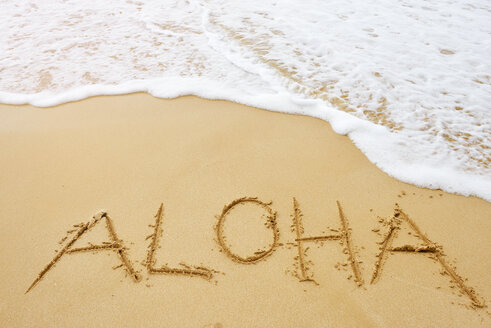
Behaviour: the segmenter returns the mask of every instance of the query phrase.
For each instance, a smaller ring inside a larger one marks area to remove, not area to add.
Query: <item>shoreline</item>
[[[120,85],[90,85],[70,90],[60,94],[45,92],[29,95],[5,93],[0,92],[0,104],[7,106],[33,106],[41,108],[53,108],[69,103],[76,103],[92,98],[122,96],[136,94],[147,94],[159,99],[170,100],[182,97],[196,97],[213,101],[227,101],[258,109],[298,116],[305,116],[323,120],[328,123],[335,132],[341,135],[347,135],[356,147],[373,163],[384,172],[400,181],[424,188],[443,191],[465,196],[474,196],[491,202],[491,194],[486,186],[491,182],[485,180],[486,176],[481,173],[475,173],[474,169],[461,170],[463,163],[447,153],[450,157],[430,162],[421,161],[417,162],[407,154],[427,151],[415,144],[412,149],[408,146],[409,136],[396,133],[383,121],[377,121],[372,118],[362,119],[353,114],[345,107],[326,103],[318,99],[294,99],[281,94],[271,95],[246,96],[228,89],[212,81],[203,81],[192,79],[160,79],[141,81],[129,81]],[[454,166],[446,166],[447,161],[454,162]],[[189,85],[195,91],[189,95]],[[486,157],[480,163],[486,167]],[[171,89],[164,86],[173,85]],[[184,90],[182,85],[188,85]],[[372,146],[382,144],[382,147]],[[433,155],[439,152],[435,149]]]

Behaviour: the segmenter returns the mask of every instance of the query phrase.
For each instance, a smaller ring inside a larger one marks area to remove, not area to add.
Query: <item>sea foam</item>
[[[53,1],[48,2],[0,1],[0,103],[49,106],[93,96],[144,91],[158,97],[169,98],[190,94],[212,99],[226,99],[270,110],[313,116],[330,122],[336,132],[348,135],[357,147],[377,166],[397,179],[417,185],[491,200],[491,4],[487,1],[448,0],[444,1],[415,0],[411,1],[377,0],[329,1],[316,0],[250,1],[211,0],[207,1],[164,1],[160,0],[132,1]]]

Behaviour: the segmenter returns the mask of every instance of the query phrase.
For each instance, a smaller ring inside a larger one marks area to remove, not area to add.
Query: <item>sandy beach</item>
[[[189,96],[166,101],[142,93],[120,96],[101,96],[49,108],[0,105],[0,265],[4,269],[0,283],[0,321],[4,327],[479,327],[491,326],[490,301],[491,204],[481,199],[415,187],[390,177],[366,159],[347,137],[335,134],[328,123],[315,118],[270,112],[225,101],[206,100]]]

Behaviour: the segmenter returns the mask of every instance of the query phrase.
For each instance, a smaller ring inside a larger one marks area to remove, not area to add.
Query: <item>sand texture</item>
[[[317,119],[270,112],[223,101],[211,101],[189,96],[165,101],[142,93],[122,96],[98,97],[50,108],[0,105],[0,265],[3,271],[0,281],[0,321],[4,327],[381,327],[491,327],[490,301],[491,297],[491,204],[485,201],[412,186],[393,179],[369,162],[347,137],[335,134],[327,123]]]

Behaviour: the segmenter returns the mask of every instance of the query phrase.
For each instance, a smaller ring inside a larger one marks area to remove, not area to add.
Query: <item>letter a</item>
[[[75,234],[45,267],[38,275],[38,276],[28,288],[25,293],[29,292],[65,254],[72,254],[80,252],[95,251],[93,252],[108,250],[115,251],[118,255],[122,263],[121,266],[124,266],[129,275],[137,282],[141,280],[140,276],[134,269],[126,254],[126,249],[123,244],[123,241],[119,239],[114,229],[112,221],[105,211],[94,216],[93,220],[88,222],[76,225],[79,229],[71,232],[75,232]],[[101,245],[93,245],[89,242],[89,246],[77,248],[71,248],[79,238],[86,233],[96,225],[98,224],[101,219],[105,219],[107,228],[111,242],[105,242]],[[68,238],[66,236],[63,240]]]
[[[462,292],[470,298],[473,306],[483,308],[485,305],[484,301],[480,300],[474,290],[466,285],[464,281],[445,260],[442,248],[435,245],[420,229],[416,224],[408,215],[398,208],[396,203],[396,207],[394,215],[389,222],[389,229],[380,245],[380,251],[378,255],[371,281],[371,284],[375,284],[380,277],[388,252],[399,252],[417,254],[428,254],[436,260],[442,267],[445,273],[449,275],[452,281],[459,287]],[[410,245],[406,245],[399,247],[392,247],[393,240],[397,237],[397,233],[402,223],[406,222],[415,233],[417,238],[423,242],[424,247]]]

